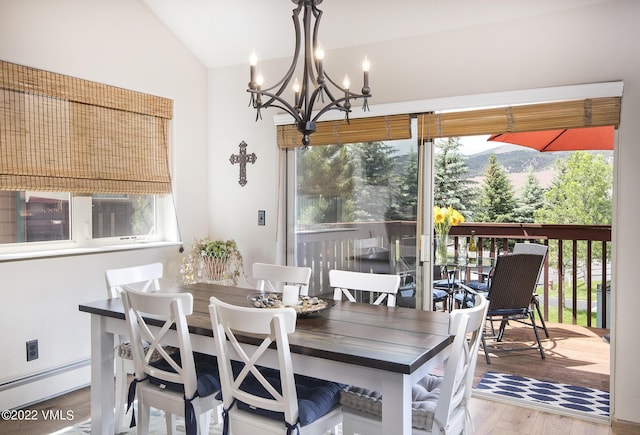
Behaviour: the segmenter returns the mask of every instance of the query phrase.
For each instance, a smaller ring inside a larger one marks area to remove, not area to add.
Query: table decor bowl
[[[299,296],[297,305],[293,306],[299,317],[303,317],[315,315],[323,312],[335,305],[335,301],[332,299],[319,297],[303,296]],[[284,306],[282,303],[282,293],[271,293],[256,293],[248,295],[247,299],[250,305],[257,308],[279,308]]]

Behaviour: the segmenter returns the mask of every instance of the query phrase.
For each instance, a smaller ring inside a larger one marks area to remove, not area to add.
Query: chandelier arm
[[[347,109],[339,103],[345,102],[347,99],[347,97],[344,97],[337,99],[328,104],[319,111],[316,114],[310,121],[316,122],[320,116],[321,116],[325,113],[330,110],[337,110],[343,112],[351,112],[351,109]],[[356,94],[350,93],[348,99],[351,100],[356,100],[362,98],[369,98],[369,96],[362,95],[360,94]]]
[[[277,107],[284,110],[292,116],[295,120],[297,122],[303,121],[303,119],[298,111],[285,100],[281,97],[275,94],[265,91],[247,91],[254,93],[265,96],[269,98],[268,104],[262,104],[259,108]],[[282,104],[282,106],[277,105],[273,103],[276,102]]]
[[[292,10],[292,19],[296,38],[293,58],[288,71],[282,79],[272,86],[263,90],[266,92],[270,91],[279,87],[279,88],[275,95],[280,96],[288,86],[294,74],[300,53],[300,37],[301,33],[299,21],[299,15],[302,7],[302,3],[299,3],[298,7]],[[268,106],[272,104],[273,98],[263,105],[264,106]]]

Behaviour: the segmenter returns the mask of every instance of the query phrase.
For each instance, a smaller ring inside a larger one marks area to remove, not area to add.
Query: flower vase
[[[448,234],[449,233],[436,233],[435,244],[435,265],[446,265],[447,263]]]
[[[228,263],[227,259],[207,257],[203,257],[202,268],[202,277],[203,281],[208,282],[216,282],[223,281],[225,272],[227,268]]]

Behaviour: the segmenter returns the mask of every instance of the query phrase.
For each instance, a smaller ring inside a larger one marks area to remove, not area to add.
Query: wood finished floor
[[[547,359],[542,360],[536,351],[512,352],[492,355],[491,364],[487,364],[482,350],[479,355],[475,376],[475,385],[488,370],[517,374],[538,379],[590,387],[609,391],[609,346],[600,336],[609,331],[566,325],[553,324],[548,326],[551,338],[542,340]],[[522,434],[601,435],[609,434],[628,435],[640,433],[640,427],[634,425],[614,424],[612,428],[609,425],[479,398],[473,397],[471,401],[471,412],[475,428],[475,434],[508,435]],[[32,435],[49,434],[72,424],[86,420],[90,415],[90,391],[89,387],[28,407],[33,410],[73,410],[74,422],[60,421],[17,422],[0,421],[0,433],[9,435],[26,434]],[[505,344],[533,343],[533,329],[514,325],[509,327],[505,335]]]

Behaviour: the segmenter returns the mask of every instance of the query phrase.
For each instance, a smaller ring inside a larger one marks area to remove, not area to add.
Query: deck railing
[[[479,271],[490,268],[497,255],[509,252],[516,242],[527,241],[545,244],[550,248],[540,279],[538,293],[541,297],[544,320],[578,324],[579,314],[586,314],[586,319],[579,322],[585,326],[609,328],[610,320],[610,278],[611,227],[606,225],[563,225],[488,223],[465,223],[450,229],[450,255],[457,260],[459,239],[463,237],[468,238],[473,230],[478,238]],[[412,221],[390,221],[369,223],[332,224],[298,229],[296,250],[297,264],[313,268],[310,291],[317,295],[328,288],[328,270],[333,269],[355,270],[384,273],[398,273],[402,275],[415,275],[418,253],[416,238],[416,224]],[[553,315],[550,319],[550,307]]]

